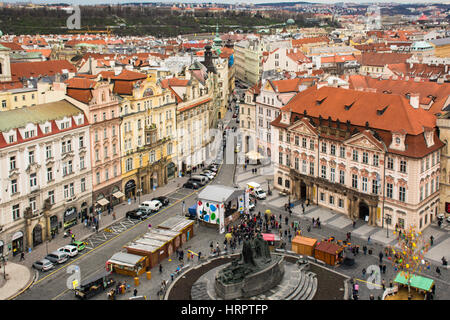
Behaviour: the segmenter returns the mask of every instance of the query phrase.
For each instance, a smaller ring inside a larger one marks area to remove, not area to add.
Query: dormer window
[[[15,138],[14,135],[10,135],[9,138],[9,143],[14,143],[15,142]]]
[[[34,137],[35,133],[34,130],[28,130],[30,131],[25,131],[24,135],[25,139],[28,139]]]
[[[400,144],[401,141],[399,137],[396,137],[395,140],[396,144]]]

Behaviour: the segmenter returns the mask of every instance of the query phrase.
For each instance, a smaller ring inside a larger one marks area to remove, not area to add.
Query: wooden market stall
[[[152,230],[143,235],[141,239],[136,240],[137,243],[141,242],[143,243],[147,243],[151,245],[159,247],[159,252],[158,261],[160,262],[171,255],[174,251],[173,241],[174,239],[173,237],[155,232]]]
[[[342,262],[343,258],[343,247],[335,243],[324,241],[317,243],[314,250],[314,256],[315,258],[324,262],[329,265],[335,265],[338,263]]]
[[[131,276],[136,277],[140,275],[145,272],[148,264],[148,260],[147,256],[136,255],[124,252],[118,252],[111,257],[107,262],[107,269],[108,269],[119,274],[127,275]]]
[[[153,268],[155,266],[159,263],[159,247],[151,245],[139,243],[132,243],[124,247],[128,253],[137,255],[146,256],[148,257],[148,266],[149,268]]]
[[[410,295],[409,299],[414,300],[423,300],[427,299],[427,296],[431,295],[434,289],[435,283],[433,279],[413,274],[410,275],[410,279],[408,279],[406,273],[399,271],[394,280],[395,288],[389,292],[385,292],[384,296],[384,300],[408,300],[408,296]],[[410,293],[408,290],[408,282],[409,282],[411,289]]]
[[[187,219],[184,217],[171,217],[157,227],[157,228],[162,229],[170,230],[180,232],[181,234],[181,242],[180,246],[187,242],[190,238],[194,236],[194,221],[192,220]]]
[[[292,239],[292,251],[296,252],[298,254],[310,256],[314,256],[314,252],[317,241],[317,239],[300,236],[298,235]]]

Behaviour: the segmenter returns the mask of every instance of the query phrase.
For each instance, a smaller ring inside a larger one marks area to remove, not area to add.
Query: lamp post
[[[4,278],[6,281],[6,268],[7,258],[7,254],[2,256],[1,257],[2,262],[3,266],[4,274]]]

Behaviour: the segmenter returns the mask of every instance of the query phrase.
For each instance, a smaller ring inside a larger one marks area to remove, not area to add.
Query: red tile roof
[[[428,113],[422,109],[415,109],[410,105],[408,100],[400,95],[396,95],[358,91],[340,88],[329,87],[325,86],[318,89],[314,86],[297,94],[282,110],[287,110],[291,109],[293,113],[302,114],[306,110],[308,116],[319,118],[319,115],[326,119],[331,116],[332,121],[338,119],[342,122],[350,121],[354,125],[364,127],[367,120],[371,128],[384,130],[391,132],[403,129],[409,134],[415,135],[423,133],[423,127],[435,127],[436,117]],[[379,112],[386,108],[382,114]]]
[[[412,56],[412,54],[394,53],[382,53],[366,52],[361,54],[360,60],[360,64],[364,66],[384,66],[388,64],[403,63]]]
[[[14,51],[23,51],[24,49],[18,44],[14,42],[0,42],[0,45],[2,45]]]
[[[212,100],[211,98],[207,98],[205,99],[200,101],[194,104],[183,107],[178,110],[180,112],[182,112],[193,108],[200,105],[208,102]]]
[[[299,39],[292,39],[292,46],[295,47],[299,47],[306,44],[313,43],[317,43],[324,42],[328,43],[330,42],[329,38],[324,36],[319,36],[321,37],[315,37]]]
[[[11,63],[11,73],[13,80],[17,80],[21,78],[28,78],[32,77],[36,78],[40,76],[52,76],[58,73],[62,75],[64,68],[70,72],[76,72],[76,68],[67,60],[48,60],[50,61],[27,62]]]

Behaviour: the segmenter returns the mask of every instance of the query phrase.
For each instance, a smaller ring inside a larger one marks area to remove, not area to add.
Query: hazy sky
[[[47,4],[56,3],[85,4],[97,4],[110,3],[117,4],[115,3],[138,2],[151,2],[172,3],[176,2],[199,3],[209,2],[216,3],[262,3],[285,2],[297,2],[294,0],[233,0],[213,1],[191,0],[178,1],[160,0],[150,0],[146,1],[132,0],[65,0],[49,0],[45,1],[41,0],[31,0],[32,3],[49,3]],[[376,1],[356,0],[339,1],[327,0],[317,0],[309,2],[322,3],[327,3],[346,2],[351,3],[372,2],[385,3],[389,2],[418,4],[419,3],[450,3],[450,0],[430,0],[426,1],[416,0],[380,0]],[[22,0],[24,1],[16,0],[3,0],[6,2],[30,2],[30,0]]]

